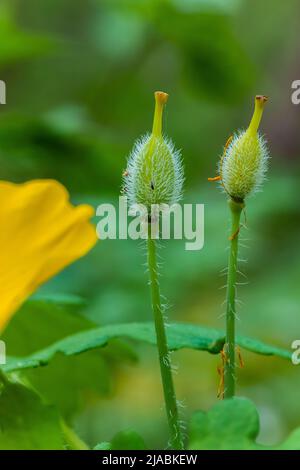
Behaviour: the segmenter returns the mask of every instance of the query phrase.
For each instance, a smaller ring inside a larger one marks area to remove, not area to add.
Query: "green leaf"
[[[86,354],[78,356],[66,357],[62,355],[57,355],[46,369],[42,368],[27,370],[26,375],[29,381],[49,403],[55,404],[64,418],[69,422],[75,414],[85,408],[87,401],[87,397],[96,400],[103,396],[107,397],[111,391],[111,374],[106,359],[97,351],[90,351]]]
[[[237,344],[244,349],[258,354],[265,355],[274,355],[286,359],[291,360],[292,352],[275,346],[271,346],[260,341],[252,338],[241,336],[237,336]]]
[[[103,442],[95,446],[94,450],[146,450],[147,448],[145,443],[142,437],[137,433],[133,430],[129,429],[128,430],[122,431],[116,434],[113,438],[111,442]]]
[[[98,397],[103,395],[107,396],[111,389],[111,367],[122,358],[133,358],[131,350],[126,351],[122,343],[111,344],[110,351],[90,351],[84,355],[68,357],[62,354],[57,354],[47,369],[41,368],[26,371],[26,377],[37,391],[50,402],[57,406],[65,419],[69,420],[84,405],[86,395]],[[73,296],[61,295],[57,296],[35,296],[25,303],[9,324],[1,339],[5,341],[8,355],[17,356],[27,356],[40,349],[45,348],[63,338],[83,330],[94,328],[95,324],[77,313],[85,308],[85,303],[83,299]]]
[[[126,338],[144,342],[155,345],[156,341],[154,327],[152,323],[127,323],[129,324],[110,325],[81,332],[65,338],[55,343],[50,346],[24,358],[10,358],[7,363],[2,368],[7,372],[18,370],[38,367],[48,364],[58,352],[70,356],[76,355],[97,348],[106,346],[111,339],[120,338]],[[178,350],[184,348],[188,348],[206,351],[215,354],[219,353],[223,348],[225,339],[222,331],[207,328],[191,324],[178,323],[172,324],[167,328],[168,343],[170,350]],[[239,336],[237,339],[237,344],[246,349],[259,354],[268,355],[275,355],[287,359],[291,359],[291,352],[283,349],[267,345],[257,340]]]
[[[0,381],[0,450],[46,450],[63,449],[64,447],[59,415],[54,408],[43,403],[39,395],[30,389],[19,383],[10,381],[1,376]]]
[[[20,309],[8,325],[1,338],[7,344],[8,354],[15,356],[21,356],[30,354],[51,344],[68,335],[76,333],[84,329],[92,328],[96,325],[79,314],[85,307],[85,300],[77,296],[59,295],[52,295],[50,296],[35,296],[28,300]]]
[[[259,431],[259,418],[257,410],[252,402],[244,398],[236,398],[219,401],[213,408],[206,413],[201,411],[195,413],[192,418],[190,427],[189,450],[256,450],[262,449],[269,450],[300,450],[300,428],[296,430],[282,443],[276,446],[265,446],[256,442]]]
[[[94,450],[111,450],[111,446],[110,442],[102,442],[98,444],[94,447],[93,451]]]

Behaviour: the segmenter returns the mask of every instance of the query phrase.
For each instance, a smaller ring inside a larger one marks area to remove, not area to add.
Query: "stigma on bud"
[[[265,104],[266,103],[268,99],[266,96],[262,95],[256,95],[255,99],[255,103],[254,112],[247,131],[251,134],[256,135],[257,132],[260,124]]]
[[[161,137],[162,135],[162,118],[163,114],[164,106],[167,102],[169,95],[166,93],[161,91],[157,91],[154,93],[155,99],[155,107],[153,123],[152,134],[153,135],[157,137]]]

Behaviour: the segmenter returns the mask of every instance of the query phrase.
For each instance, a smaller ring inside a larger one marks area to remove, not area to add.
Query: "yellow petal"
[[[34,292],[38,287],[65,267],[88,252],[95,244],[97,239],[95,229],[89,220],[94,214],[93,208],[88,205],[82,205],[75,207],[69,202],[69,194],[61,184],[53,180],[36,180],[21,184],[16,184],[8,182],[0,182],[0,310],[0,332],[24,300]]]

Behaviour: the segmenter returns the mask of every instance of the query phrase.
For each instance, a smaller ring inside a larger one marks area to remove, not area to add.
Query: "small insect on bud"
[[[130,205],[139,204],[145,205],[149,212],[153,204],[166,204],[171,205],[179,200],[181,195],[183,180],[183,173],[180,152],[175,149],[171,140],[162,135],[162,123],[163,109],[169,96],[163,92],[157,91],[155,94],[155,108],[152,133],[144,136],[137,141],[128,160],[126,180],[127,194]]]
[[[264,137],[258,133],[258,129],[267,97],[259,95],[255,96],[255,106],[254,113],[248,128],[246,131],[241,131],[233,135],[225,144],[224,151],[219,164],[219,176],[215,178],[209,178],[210,181],[220,180],[223,187],[227,194],[236,202],[243,202],[246,196],[257,191],[260,187],[265,177],[269,155]]]

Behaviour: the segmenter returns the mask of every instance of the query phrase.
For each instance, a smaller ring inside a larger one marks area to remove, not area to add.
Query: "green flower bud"
[[[219,164],[219,177],[212,180],[221,180],[222,185],[227,194],[234,200],[241,203],[247,196],[259,190],[265,177],[269,155],[264,137],[258,133],[258,129],[262,115],[264,106],[268,98],[264,96],[257,95],[255,99],[255,107],[253,117],[247,130],[238,132],[226,143],[223,155]]]
[[[150,212],[151,204],[166,204],[171,205],[176,202],[181,198],[183,179],[183,172],[180,152],[176,150],[171,140],[162,135],[162,122],[163,108],[169,96],[163,92],[155,92],[155,109],[152,133],[148,134],[137,140],[129,157],[127,169],[124,173],[124,189],[128,198],[130,205],[137,204],[144,204]]]

